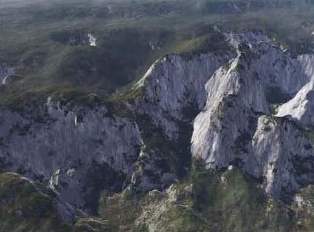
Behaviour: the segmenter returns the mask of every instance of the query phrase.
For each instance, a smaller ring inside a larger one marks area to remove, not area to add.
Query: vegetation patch
[[[61,222],[57,215],[53,206],[53,202],[51,197],[39,191],[35,185],[18,175],[13,173],[2,173],[0,176],[0,231],[5,231],[20,232],[25,231],[40,232],[44,231],[51,232],[64,232],[71,231],[71,227]]]

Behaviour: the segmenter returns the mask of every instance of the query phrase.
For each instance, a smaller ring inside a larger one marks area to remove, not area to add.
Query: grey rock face
[[[281,117],[287,116],[291,118],[296,121],[304,127],[311,128],[314,124],[314,118],[313,114],[314,110],[313,88],[314,88],[313,84],[314,78],[313,80],[314,74],[313,69],[314,59],[313,55],[303,55],[298,58],[304,69],[306,74],[311,78],[309,82],[301,88],[299,92],[289,101],[282,105],[278,107],[277,114],[276,116]]]
[[[247,159],[245,169],[250,173],[257,177],[264,177],[264,185],[266,192],[275,197],[282,197],[282,199],[289,199],[289,194],[294,191],[305,185],[313,184],[314,178],[313,168],[314,162],[314,152],[311,141],[310,141],[305,132],[290,121],[284,118],[261,116],[258,120],[258,125],[252,140],[251,145],[252,153]]]
[[[278,112],[276,116],[281,117],[288,116],[286,117],[291,117],[292,119],[297,121],[305,127],[312,127],[314,124],[314,114],[313,116],[314,108],[314,96],[313,85],[313,81],[312,81],[307,84],[297,93],[295,97],[286,103],[278,107]]]
[[[231,58],[234,54],[230,53],[225,55],[205,54],[197,55],[191,58],[187,58],[177,55],[171,55],[167,56],[153,64],[145,75],[137,84],[139,87],[144,86],[144,96],[142,100],[138,102],[137,110],[139,113],[149,115],[156,125],[160,126],[168,137],[175,140],[178,136],[178,126],[176,125],[176,121],[184,120],[184,108],[194,108],[194,110],[199,110],[204,106],[206,99],[205,82],[211,77],[215,70]]]
[[[123,184],[129,182],[140,187],[144,191],[165,187],[176,181],[177,177],[175,173],[167,168],[161,167],[167,152],[158,147],[154,147],[141,152],[143,145],[142,131],[146,128],[139,128],[138,123],[129,119],[113,116],[104,105],[93,109],[85,107],[78,107],[70,108],[53,102],[48,98],[47,105],[36,109],[31,109],[26,112],[17,112],[7,109],[0,109],[0,155],[1,165],[5,170],[16,171],[31,178],[45,182],[49,187],[60,195],[60,199],[70,203],[76,207],[84,209],[96,208],[97,196],[102,190],[111,191],[122,191]],[[202,54],[189,59],[178,55],[171,55],[155,63],[139,83],[137,87],[144,89],[144,98],[137,101],[131,108],[137,114],[146,116],[157,128],[161,128],[169,138],[178,139],[178,121],[185,118],[182,113],[185,107],[192,105],[199,109],[205,104],[206,98],[204,84],[217,68],[230,58],[231,54],[217,56],[213,54]],[[141,164],[145,158],[145,165]]]
[[[201,158],[206,161],[208,168],[225,168],[231,165],[236,165],[257,178],[264,179],[265,191],[275,197],[279,197],[286,193],[291,193],[303,184],[313,182],[311,173],[303,174],[302,181],[296,173],[296,160],[301,163],[312,159],[313,150],[308,139],[294,123],[265,123],[267,116],[271,118],[275,107],[289,101],[298,91],[303,92],[302,87],[311,89],[311,85],[307,84],[311,79],[310,57],[302,57],[298,59],[293,59],[266,40],[243,40],[241,35],[231,40],[238,50],[238,56],[227,65],[218,69],[205,86],[208,93],[206,106],[194,121],[194,129],[192,139],[192,150],[193,156]],[[277,116],[286,116],[282,113],[284,105],[279,107],[279,112]],[[264,128],[263,124],[272,124]],[[274,121],[281,120],[275,117]]]
[[[45,182],[64,200],[79,208],[92,209],[96,207],[99,193],[104,190],[109,191],[121,191],[125,182],[144,191],[166,188],[180,177],[180,173],[188,172],[191,156],[203,159],[209,168],[226,168],[230,165],[236,165],[245,172],[262,180],[266,192],[275,197],[291,194],[300,187],[314,182],[314,153],[311,138],[313,100],[312,99],[314,66],[313,56],[305,55],[295,59],[272,43],[270,39],[259,33],[247,33],[239,35],[230,34],[225,36],[229,44],[234,48],[224,54],[218,53],[199,54],[189,57],[177,55],[169,55],[155,62],[142,79],[135,84],[134,89],[140,88],[142,93],[134,102],[126,104],[137,118],[128,119],[112,115],[104,105],[94,108],[61,106],[49,99],[46,106],[30,111],[34,113],[18,112],[7,109],[0,109],[0,163],[2,168],[21,173],[31,178]]]
[[[9,66],[4,64],[0,64],[0,85],[6,85],[8,81],[9,77],[15,74],[15,69],[13,67],[9,67]]]
[[[83,111],[79,109],[68,110],[60,106],[49,103],[46,109],[46,114],[41,114],[42,118],[35,118],[30,115],[24,115],[6,110],[2,110],[0,114],[1,121],[0,126],[1,149],[0,154],[2,165],[5,169],[14,170],[35,179],[40,179],[61,195],[63,199],[80,208],[85,208],[91,194],[105,188],[117,190],[123,186],[114,186],[122,181],[118,179],[132,174],[133,164],[137,158],[142,141],[137,125],[126,119],[108,117],[106,108],[101,108],[88,111]]]
[[[134,88],[141,88],[142,92],[142,96],[137,99],[132,107],[138,116],[137,122],[144,132],[143,138],[145,147],[140,156],[137,169],[132,176],[132,184],[138,189],[146,191],[154,189],[163,189],[176,181],[187,173],[189,169],[191,160],[190,145],[190,135],[192,131],[191,121],[195,116],[197,112],[201,110],[206,101],[205,83],[212,75],[216,69],[235,55],[231,50],[225,54],[217,53],[200,54],[190,57],[178,55],[169,55],[155,62],[141,79],[135,84]],[[145,143],[148,143],[147,148]]]

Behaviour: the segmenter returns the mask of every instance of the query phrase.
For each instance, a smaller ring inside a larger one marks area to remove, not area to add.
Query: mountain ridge
[[[224,37],[230,48],[203,54],[195,54],[191,56],[169,55],[155,62],[144,76],[131,90],[137,93],[130,98],[121,98],[123,102],[110,104],[95,103],[88,107],[72,105],[68,103],[62,103],[49,97],[44,105],[24,111],[15,111],[1,107],[1,117],[3,122],[0,126],[1,136],[1,169],[5,171],[15,171],[44,183],[64,201],[86,212],[96,213],[103,195],[109,194],[109,198],[117,194],[144,195],[167,191],[177,186],[194,172],[193,163],[200,159],[205,163],[203,172],[230,170],[237,169],[254,179],[260,190],[276,200],[288,204],[295,201],[295,194],[305,187],[312,184],[312,169],[313,151],[310,128],[301,126],[297,119],[289,119],[284,115],[279,117],[281,107],[300,92],[311,80],[313,74],[310,64],[313,56],[303,55],[298,58],[293,58],[260,32],[237,34],[225,34]],[[193,179],[192,192],[197,188],[198,179]],[[187,200],[191,196],[188,189],[186,194]],[[278,108],[278,116],[274,112],[274,107]],[[202,181],[203,189],[207,184]],[[225,142],[218,140],[224,138]]]

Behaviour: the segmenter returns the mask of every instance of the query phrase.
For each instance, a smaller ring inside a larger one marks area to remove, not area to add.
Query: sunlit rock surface
[[[5,108],[0,110],[0,151],[1,169],[18,172],[30,178],[41,181],[58,194],[61,199],[79,208],[92,212],[97,207],[99,195],[102,191],[119,192],[128,187],[146,192],[155,189],[164,190],[188,173],[192,157],[204,160],[208,169],[219,169],[238,168],[247,174],[261,181],[264,191],[275,198],[289,197],[300,188],[314,182],[314,153],[312,145],[313,107],[313,56],[305,55],[295,58],[261,33],[225,34],[226,43],[229,47],[222,52],[213,52],[185,55],[168,55],[156,61],[142,78],[132,87],[138,94],[134,99],[122,106],[131,113],[122,116],[112,112],[104,104],[93,107],[68,107],[49,97],[46,105],[20,112]]]
[[[297,127],[294,123],[282,117],[290,114],[299,120],[306,110],[311,108],[311,95],[307,93],[312,86],[311,56],[304,56],[297,59],[292,58],[270,42],[264,39],[249,39],[250,35],[243,40],[241,36],[232,37],[231,41],[238,50],[238,56],[227,65],[218,69],[206,85],[207,93],[207,103],[203,110],[194,121],[194,129],[192,139],[192,152],[195,157],[200,157],[206,161],[208,168],[225,168],[232,163],[246,172],[264,181],[265,191],[277,198],[297,190],[300,186],[313,182],[313,175],[308,169],[300,168],[300,165],[312,165],[313,151],[309,140],[302,128]],[[304,116],[305,120],[301,120],[301,124],[311,120],[311,116]],[[308,104],[301,99],[306,95]],[[300,173],[296,173],[296,169],[303,174],[300,179]],[[274,114],[277,109],[279,114]]]

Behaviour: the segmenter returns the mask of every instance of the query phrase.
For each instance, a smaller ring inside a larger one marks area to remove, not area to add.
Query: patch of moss
[[[32,183],[18,175],[13,173],[2,173],[0,176],[0,231],[20,232],[24,231],[39,232],[45,231],[50,232],[64,232],[71,231],[71,227],[60,221],[54,208],[53,201],[51,197],[43,193]]]
[[[196,160],[194,164],[192,179],[193,185],[193,208],[206,218],[211,230],[220,231],[294,231],[298,224],[298,220],[294,216],[293,209],[288,205],[270,199],[265,195],[263,190],[259,186],[259,182],[253,178],[243,174],[236,168],[224,171],[214,171],[206,170],[205,165],[202,161]]]
[[[313,209],[314,205],[313,196],[313,187],[310,186],[304,189],[298,194],[302,196],[306,205],[301,207],[294,204],[288,205],[271,199],[266,196],[260,185],[259,181],[249,176],[244,174],[237,168],[219,171],[207,170],[204,163],[199,160],[194,160],[191,178],[186,179],[177,184],[173,185],[165,192],[153,191],[146,194],[139,195],[129,194],[127,191],[122,194],[118,194],[110,197],[104,196],[100,211],[101,217],[105,218],[107,223],[108,227],[114,231],[121,231],[148,232],[153,228],[158,231],[163,232],[207,232],[211,231],[232,232],[245,231],[249,232],[254,231],[260,232],[313,231]]]

